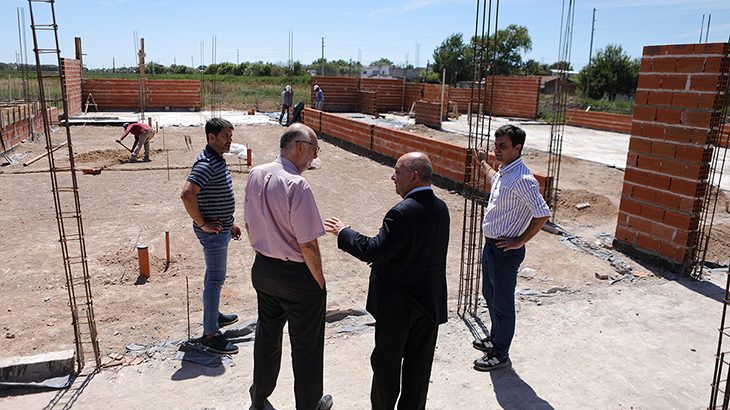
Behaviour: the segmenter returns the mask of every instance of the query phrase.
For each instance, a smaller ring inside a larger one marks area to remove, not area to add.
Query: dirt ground
[[[606,260],[568,248],[557,235],[542,231],[529,243],[519,279],[517,330],[511,353],[513,368],[487,373],[474,372],[470,363],[480,355],[470,346],[473,333],[489,325],[485,307],[479,307],[479,320],[463,320],[456,315],[459,282],[464,200],[458,193],[436,188],[436,194],[448,203],[452,220],[448,267],[450,321],[440,331],[427,408],[582,409],[698,409],[707,407],[726,275],[714,273],[702,281],[691,281],[620,256],[637,273],[636,277],[621,277]],[[165,127],[153,140],[152,162],[125,164],[128,152],[115,142],[121,127],[72,127],[76,166],[104,168],[100,175],[78,174],[89,267],[103,362],[125,352],[138,361],[104,368],[99,374],[80,377],[71,389],[61,391],[20,388],[0,390],[0,408],[55,409],[131,409],[156,407],[175,409],[211,409],[248,408],[253,344],[242,343],[231,364],[211,368],[173,359],[174,351],[150,349],[167,341],[187,339],[186,286],[189,282],[191,334],[198,337],[202,328],[203,254],[178,195],[191,165],[206,143],[202,127]],[[73,348],[73,337],[46,159],[24,167],[21,163],[44,152],[43,143],[26,142],[9,155],[20,162],[0,169],[0,233],[1,249],[0,359]],[[363,233],[375,235],[387,210],[399,201],[390,178],[392,168],[320,141],[322,166],[304,173],[312,186],[323,218],[336,216]],[[557,225],[592,244],[601,241],[595,234],[613,234],[624,172],[600,164],[563,157]],[[326,324],[325,391],[333,395],[336,409],[368,409],[372,327],[344,327],[372,323],[370,316],[349,317]],[[320,239],[330,311],[364,308],[369,267],[336,249],[335,237],[328,235]],[[228,278],[223,290],[221,312],[238,314],[242,323],[256,318],[255,295],[248,276],[254,253],[245,237],[229,245]],[[273,125],[236,127],[233,141],[251,147],[254,166],[273,160],[278,153],[278,140],[284,128]],[[725,210],[716,214],[708,260],[726,263],[730,231]],[[279,409],[294,408],[293,387],[287,339],[279,385],[270,400]],[[243,220],[242,197],[249,167],[235,157],[227,157],[238,202],[236,219]],[[152,275],[147,281],[139,281],[136,245],[149,245]],[[523,153],[526,164],[536,172],[547,171],[547,153],[531,151]],[[465,144],[465,136],[420,129],[420,133]],[[170,231],[172,259],[168,267],[165,262],[165,230]],[[61,149],[55,157],[62,162],[67,152]],[[64,132],[56,132],[53,139],[65,140]],[[618,281],[596,279],[602,273]],[[580,211],[574,205],[590,203]]]

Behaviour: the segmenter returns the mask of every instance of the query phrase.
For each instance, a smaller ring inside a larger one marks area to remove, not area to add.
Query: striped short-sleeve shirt
[[[549,208],[539,191],[539,184],[521,158],[517,159],[505,167],[500,166],[496,174],[492,177],[490,196],[482,225],[482,229],[485,236],[492,239],[517,237],[525,231],[532,219],[551,215]]]
[[[208,145],[198,157],[187,180],[201,188],[197,195],[199,209],[205,221],[221,221],[224,231],[231,230],[234,221],[235,201],[232,185],[232,179],[225,160]]]

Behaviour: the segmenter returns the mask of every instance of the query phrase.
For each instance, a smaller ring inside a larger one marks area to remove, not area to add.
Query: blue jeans
[[[506,251],[496,246],[487,244],[484,248],[482,255],[482,292],[488,306],[491,323],[490,339],[493,345],[492,351],[501,357],[508,354],[511,342],[514,334],[516,317],[515,312],[515,302],[514,298],[518,269],[525,256],[525,247]]]
[[[222,287],[225,282],[227,265],[227,254],[228,244],[231,238],[231,230],[223,231],[218,234],[206,232],[194,226],[194,231],[200,242],[203,247],[206,265],[206,269],[204,281],[203,302],[203,317],[204,335],[216,333],[219,329],[218,320],[220,297]]]

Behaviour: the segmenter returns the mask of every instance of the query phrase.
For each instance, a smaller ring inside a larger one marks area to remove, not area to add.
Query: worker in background
[[[284,91],[281,93],[282,97],[282,109],[281,114],[279,120],[279,124],[283,126],[282,121],[285,111],[287,114],[287,121],[290,122],[291,118],[290,108],[292,107],[293,99],[294,94],[290,85],[287,85]]]
[[[156,134],[152,128],[146,124],[142,123],[126,123],[122,126],[125,130],[124,134],[118,139],[115,141],[120,144],[124,138],[131,132],[135,137],[135,141],[131,149],[132,153],[131,157],[125,162],[136,162],[140,151],[143,145],[145,149],[144,161],[146,162],[150,161],[149,155],[150,153],[150,146],[149,142]]]
[[[314,85],[314,90],[316,91],[315,108],[318,110],[322,110],[322,106],[324,99],[323,93],[319,85]]]

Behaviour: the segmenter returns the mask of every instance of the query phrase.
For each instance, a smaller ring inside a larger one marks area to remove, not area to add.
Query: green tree
[[[560,61],[558,61],[549,66],[549,69],[572,71],[573,69],[572,65],[568,62]]]
[[[629,95],[634,92],[638,84],[638,79],[640,67],[640,60],[637,58],[633,59],[624,52],[621,45],[614,45],[608,44],[605,49],[597,51],[596,57],[592,59],[590,66],[590,93],[589,98],[597,99],[607,95],[610,101],[614,100],[617,94],[624,94]],[[588,83],[587,65],[580,72],[577,77],[580,89],[585,93]]]
[[[470,69],[471,63],[469,48],[464,44],[462,33],[454,33],[442,42],[440,46],[435,49],[433,55],[434,63],[432,67],[433,72],[438,74],[440,78],[444,68],[446,71],[446,84],[455,85],[457,81],[471,79],[472,73]]]
[[[379,60],[375,61],[370,64],[372,66],[392,66],[393,64],[393,62],[386,58],[382,58]]]
[[[479,58],[480,54],[486,52],[493,53],[494,67],[494,74],[499,75],[518,75],[523,67],[521,53],[532,50],[532,42],[526,27],[512,24],[505,29],[499,30],[488,38],[489,41],[485,42],[476,36],[472,38],[472,46],[476,52],[475,58]],[[492,74],[491,68],[486,74]]]
[[[520,75],[550,76],[550,72],[547,64],[542,64],[537,61],[533,59],[531,59],[525,62],[520,71]]]

